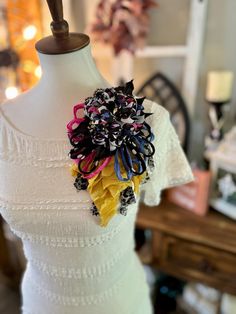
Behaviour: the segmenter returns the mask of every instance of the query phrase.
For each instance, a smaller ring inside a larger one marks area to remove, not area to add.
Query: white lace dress
[[[25,255],[28,261],[21,285],[23,314],[151,314],[152,310],[148,287],[142,266],[134,250],[134,229],[138,203],[130,205],[126,216],[118,214],[112,218],[107,227],[103,228],[99,224],[99,217],[92,215],[89,209],[92,203],[89,193],[85,190],[79,192],[73,187],[74,178],[70,175],[69,167],[72,162],[68,155],[70,144],[68,140],[52,139],[41,139],[24,133],[16,128],[9,120],[0,106],[0,212],[14,233],[22,239]],[[146,119],[155,134],[155,170],[148,182],[142,186],[141,196],[147,205],[158,205],[160,198],[160,191],[166,187],[184,183],[192,180],[192,172],[181,148],[167,111],[154,102],[145,99],[144,104],[145,112],[155,112]]]

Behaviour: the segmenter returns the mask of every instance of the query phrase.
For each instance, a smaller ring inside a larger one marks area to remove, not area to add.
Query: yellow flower
[[[77,177],[79,171],[78,170],[78,165],[75,163],[73,163],[70,167],[70,171],[72,176],[75,177]]]
[[[109,163],[99,174],[88,180],[88,189],[90,193],[91,197],[99,212],[101,221],[100,222],[101,226],[105,227],[113,216],[117,213],[120,203],[120,193],[129,186],[133,187],[135,193],[138,194],[139,192],[139,186],[145,174],[137,176],[134,176],[131,180],[125,181],[120,181],[117,177],[114,168],[114,156]],[[122,163],[120,163],[122,177],[126,176],[126,172],[124,168]]]
[[[142,180],[145,176],[145,173],[137,176],[133,176],[131,180],[125,181],[120,181],[117,177],[114,168],[114,157],[112,157],[110,161],[102,171],[92,178],[88,180],[88,190],[92,199],[94,203],[97,208],[100,215],[100,225],[104,227],[106,226],[110,220],[118,211],[120,203],[120,193],[128,187],[131,186],[133,189],[135,194],[138,195],[139,193],[139,187]],[[70,171],[72,176],[76,178],[79,172],[77,163],[73,163],[70,167]],[[126,177],[126,172],[123,164],[119,158],[120,168],[122,177]]]

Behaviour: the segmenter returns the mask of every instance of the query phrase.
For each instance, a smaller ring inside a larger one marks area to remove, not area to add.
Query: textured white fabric
[[[69,141],[57,139],[42,139],[26,134],[19,130],[4,116],[4,112],[0,109],[0,212],[9,224],[12,231],[23,240],[24,252],[28,262],[21,286],[22,292],[22,314],[152,314],[149,292],[143,268],[134,250],[134,234],[135,220],[138,208],[137,203],[130,206],[128,210],[127,216],[116,215],[105,229],[99,226],[99,217],[93,216],[90,211],[91,199],[87,191],[77,191],[73,185],[74,179],[68,170],[72,162],[68,155],[70,148]],[[142,186],[142,198],[147,205],[155,205],[159,203],[161,190],[166,187],[187,182],[192,180],[192,174],[169,118],[167,111],[157,104],[148,100],[144,101],[145,112],[155,112],[147,118],[154,132],[156,152],[155,157],[156,168],[149,182]]]

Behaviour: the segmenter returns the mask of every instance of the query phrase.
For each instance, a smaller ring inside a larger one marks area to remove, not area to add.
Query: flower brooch
[[[97,89],[91,97],[86,98],[84,102],[74,106],[74,117],[67,125],[68,137],[72,147],[69,153],[70,158],[74,161],[71,167],[71,173],[75,178],[74,186],[78,190],[88,190],[93,202],[91,210],[94,215],[100,215],[100,226],[106,226],[111,218],[117,213],[126,215],[127,211],[127,206],[136,202],[136,197],[139,193],[139,186],[147,181],[154,166],[153,157],[155,149],[152,143],[154,136],[149,125],[144,119],[153,113],[144,113],[143,101],[145,97],[139,98],[133,96],[133,80],[122,86],[101,89]],[[79,116],[81,110],[83,114]]]

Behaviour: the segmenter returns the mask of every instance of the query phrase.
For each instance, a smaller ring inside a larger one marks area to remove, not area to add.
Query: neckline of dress
[[[18,136],[25,139],[33,141],[41,142],[45,143],[46,142],[52,142],[61,143],[65,144],[69,142],[69,139],[59,138],[41,138],[24,132],[17,128],[6,116],[0,105],[0,111],[2,119],[2,120],[7,128],[12,132]]]
[[[51,143],[68,145],[69,143],[69,137],[68,139],[60,138],[41,138],[24,132],[17,128],[7,117],[1,107],[1,104],[0,107],[0,114],[4,123],[5,127],[6,127],[13,133],[19,137],[29,141],[35,142],[35,141],[43,143]]]

